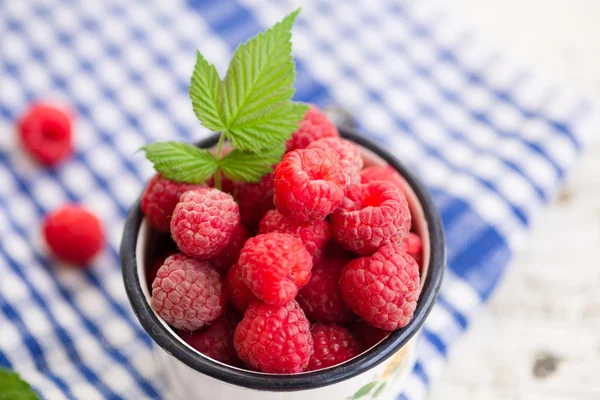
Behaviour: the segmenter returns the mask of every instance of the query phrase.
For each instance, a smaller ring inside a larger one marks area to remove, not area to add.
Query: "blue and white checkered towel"
[[[160,399],[164,384],[151,357],[151,342],[131,312],[122,283],[117,252],[125,215],[153,170],[136,150],[148,142],[169,139],[196,140],[205,135],[193,113],[187,91],[197,47],[223,71],[235,46],[300,5],[300,1],[283,0],[96,0],[47,0],[13,1],[0,1],[0,364],[17,370],[47,399]],[[303,9],[294,31],[294,50],[297,61],[297,99],[322,105],[339,104],[356,116],[360,130],[392,150],[413,169],[430,188],[443,219],[447,237],[449,269],[439,301],[426,323],[418,349],[418,361],[402,399],[421,399],[434,376],[439,372],[451,346],[468,327],[479,306],[491,296],[513,254],[523,243],[532,219],[556,191],[597,120],[590,103],[551,86],[506,61],[461,26],[447,9],[433,1],[354,0],[341,2],[316,0],[302,3]],[[67,201],[81,202],[97,212],[105,222],[109,245],[88,271],[59,268],[46,256],[38,229],[42,215]],[[24,156],[15,142],[14,122],[32,100],[45,99],[71,104],[77,112],[75,157],[54,171],[40,168]]]

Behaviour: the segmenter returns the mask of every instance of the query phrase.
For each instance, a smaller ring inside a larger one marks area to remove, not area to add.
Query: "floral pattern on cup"
[[[410,361],[409,352],[412,351],[413,342],[411,342],[403,347],[393,356],[388,360],[384,370],[380,376],[376,376],[372,381],[364,385],[351,396],[346,398],[347,400],[362,399],[367,400],[379,398],[381,394],[385,393],[392,385],[397,378],[407,371],[405,369],[413,365]]]

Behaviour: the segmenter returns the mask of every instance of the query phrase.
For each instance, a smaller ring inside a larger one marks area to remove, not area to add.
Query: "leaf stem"
[[[214,177],[214,185],[216,189],[221,190],[222,187],[221,182],[221,169],[219,164],[218,164]],[[217,160],[220,160],[221,158],[222,147],[225,140],[225,135],[226,134],[222,133],[217,144],[216,156]]]

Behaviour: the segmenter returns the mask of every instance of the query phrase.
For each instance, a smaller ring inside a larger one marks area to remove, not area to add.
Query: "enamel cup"
[[[421,236],[424,249],[421,276],[422,289],[412,321],[406,327],[393,332],[374,346],[358,356],[339,365],[321,370],[291,375],[276,375],[250,371],[228,366],[201,354],[185,343],[150,307],[150,294],[145,272],[153,252],[159,240],[159,234],[152,230],[144,220],[139,201],[131,208],[125,227],[121,249],[121,259],[125,288],[134,311],[143,327],[155,343],[154,356],[166,385],[165,400],[230,400],[234,399],[265,400],[297,400],[390,399],[402,389],[415,362],[415,346],[419,331],[436,300],[441,285],[445,263],[445,248],[442,226],[439,215],[427,190],[403,164],[387,151],[348,128],[341,128],[341,136],[356,143],[359,147],[366,165],[390,165],[404,177],[407,183],[407,196],[412,216],[414,230]],[[218,137],[212,136],[200,142],[198,147],[209,148],[216,144]]]

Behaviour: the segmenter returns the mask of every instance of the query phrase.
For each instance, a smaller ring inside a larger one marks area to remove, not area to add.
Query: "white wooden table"
[[[434,385],[429,396],[430,400],[525,400],[600,399],[600,126],[598,135],[593,139],[580,163],[569,177],[567,187],[534,225],[528,248],[515,259],[489,305],[485,307],[462,342],[452,350],[448,367]],[[493,41],[524,61],[591,96],[600,97],[600,0],[452,0],[457,8]]]

